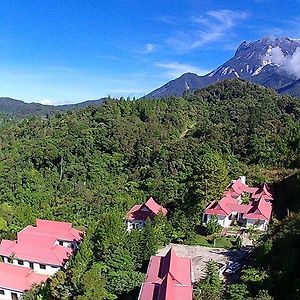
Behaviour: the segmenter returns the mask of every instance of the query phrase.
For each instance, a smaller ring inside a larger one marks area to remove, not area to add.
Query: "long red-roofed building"
[[[148,218],[153,221],[156,216],[160,213],[165,217],[167,213],[167,209],[158,204],[151,196],[144,204],[134,205],[130,210],[127,215],[127,230],[130,231],[133,229],[138,228],[143,228],[145,224],[145,223]]]
[[[269,222],[270,222],[272,213],[272,202],[274,199],[271,189],[266,183],[257,188],[249,187],[246,183],[246,178],[243,176],[232,182],[228,189],[224,194],[224,196],[221,200],[212,202],[204,211],[203,218],[204,223],[208,223],[214,216],[222,227],[229,227],[235,219],[241,226],[249,227],[254,226],[260,230],[266,230]],[[242,198],[247,195],[249,198],[249,204],[242,204]]]
[[[26,292],[35,284],[40,284],[46,281],[49,276],[38,274],[30,269],[31,268],[16,266],[17,265],[8,264],[1,262],[0,265],[0,299],[20,299],[21,295]]]
[[[13,241],[9,240],[2,240],[0,244],[0,255],[5,263],[8,263],[12,259],[13,264],[30,268],[33,270],[42,274],[52,275],[57,271],[64,267],[66,263],[81,240],[83,236],[83,232],[72,228],[72,223],[43,220],[37,220],[36,226],[28,226],[17,234],[17,239]]]
[[[145,281],[141,288],[138,300],[192,300],[192,291],[191,268],[191,259],[177,256],[173,248],[171,248],[165,256],[152,256],[149,263]]]

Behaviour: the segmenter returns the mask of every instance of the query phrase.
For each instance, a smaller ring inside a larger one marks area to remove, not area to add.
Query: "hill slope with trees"
[[[33,117],[1,129],[0,140],[0,237],[13,238],[16,232],[39,218],[71,221],[76,226],[87,229],[87,236],[79,252],[72,260],[68,272],[60,272],[43,288],[28,294],[27,299],[37,299],[37,294],[43,299],[135,299],[150,255],[154,254],[158,247],[170,241],[188,242],[192,240],[195,228],[201,222],[201,212],[210,201],[220,196],[230,180],[242,174],[247,176],[250,184],[258,184],[264,181],[277,182],[279,196],[283,186],[288,189],[287,193],[276,200],[276,216],[282,220],[291,208],[296,214],[299,210],[300,196],[295,192],[300,186],[300,181],[296,177],[292,190],[284,178],[280,181],[282,170],[287,174],[296,173],[300,163],[300,100],[287,96],[280,96],[274,92],[251,83],[230,79],[184,97],[159,100],[107,101],[103,105],[65,113],[60,113],[45,118]],[[124,228],[124,216],[131,205],[144,202],[151,195],[170,210],[170,223],[159,217],[154,227],[148,224],[144,230],[127,234]],[[285,203],[286,196],[294,200]]]

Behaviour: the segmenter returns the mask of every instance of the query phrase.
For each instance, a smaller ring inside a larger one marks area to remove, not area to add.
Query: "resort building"
[[[248,228],[252,226],[259,230],[266,230],[271,219],[272,211],[272,203],[274,199],[270,188],[267,183],[255,188],[249,187],[246,183],[245,177],[241,176],[230,185],[222,198],[218,201],[213,201],[205,210],[203,216],[203,222],[208,223],[212,218],[216,218],[219,224],[223,227],[230,227],[235,222],[239,225]]]
[[[145,223],[148,218],[153,221],[156,216],[160,213],[162,213],[165,217],[167,213],[167,209],[161,206],[151,197],[143,204],[135,205],[130,209],[130,210],[127,215],[127,230],[130,231],[133,229],[139,228],[143,228],[145,225]]]
[[[191,274],[191,259],[177,256],[173,248],[171,248],[165,256],[152,256],[149,263],[145,281],[141,288],[138,300],[192,300],[192,290],[193,292]]]
[[[28,226],[17,234],[17,239],[13,241],[9,240],[2,240],[0,244],[0,255],[3,262],[0,266],[0,297],[11,294],[11,299],[19,299],[20,294],[28,290],[33,283],[37,284],[45,280],[56,272],[67,267],[67,263],[70,257],[77,248],[83,237],[83,232],[72,228],[72,223],[43,220],[36,220],[36,226]]]

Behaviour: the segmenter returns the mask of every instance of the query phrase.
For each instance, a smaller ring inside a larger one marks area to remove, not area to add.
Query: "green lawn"
[[[209,247],[226,248],[230,248],[234,247],[234,241],[237,239],[234,237],[218,237],[215,239],[215,243],[213,240],[213,236],[207,236],[199,235],[197,234],[190,244],[193,245],[205,246]]]

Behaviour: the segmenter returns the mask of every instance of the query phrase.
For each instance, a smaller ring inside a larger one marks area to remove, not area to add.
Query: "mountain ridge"
[[[224,63],[206,75],[200,76],[194,73],[186,73],[149,93],[144,97],[152,99],[171,96],[179,96],[185,93],[206,87],[211,84],[222,80],[229,79],[238,78],[260,84],[260,85],[271,88],[281,93],[285,93],[295,95],[300,95],[300,84],[289,88],[283,89],[293,84],[300,76],[300,68],[294,62],[296,58],[300,57],[300,40],[292,39],[285,37],[283,38],[265,38],[252,42],[242,42],[235,52],[233,56]]]
[[[39,103],[33,102],[28,103],[21,100],[15,99],[8,97],[0,97],[0,112],[5,114],[19,117],[40,116],[50,115],[54,113],[66,111],[83,108],[89,106],[100,105],[110,98],[102,98],[95,100],[89,100],[73,104],[55,105],[47,105]]]

